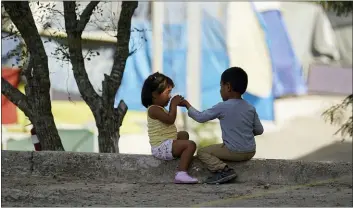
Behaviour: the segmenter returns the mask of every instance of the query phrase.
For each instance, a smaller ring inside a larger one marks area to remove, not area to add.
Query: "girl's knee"
[[[179,149],[186,149],[191,148],[196,150],[196,143],[194,141],[190,140],[184,141],[180,140],[176,140],[173,142],[173,146],[174,146]]]
[[[196,152],[196,143],[193,141],[189,140],[188,147],[189,147],[195,150]]]
[[[194,153],[196,150],[196,143],[194,141],[188,140],[175,140],[173,141],[172,152],[173,156],[179,156],[185,151],[190,152],[190,151]]]
[[[189,140],[189,136],[188,132],[184,131],[182,131],[178,132],[178,136],[177,134],[178,140]]]

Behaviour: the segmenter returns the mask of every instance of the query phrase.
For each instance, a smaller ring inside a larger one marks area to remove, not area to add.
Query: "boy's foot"
[[[205,182],[205,183],[210,184],[218,184],[225,183],[237,177],[237,175],[233,169],[227,168],[227,170],[224,170],[215,174],[207,179]]]
[[[192,177],[186,172],[179,171],[178,173],[177,171],[174,182],[176,184],[194,184],[198,183],[198,179]]]

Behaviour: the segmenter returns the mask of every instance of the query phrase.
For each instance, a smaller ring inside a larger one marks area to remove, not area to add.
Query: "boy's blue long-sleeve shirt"
[[[255,108],[243,99],[231,99],[219,103],[211,108],[201,112],[192,107],[188,108],[188,115],[193,119],[198,122],[202,123],[208,121],[218,118],[220,120],[220,124],[222,132],[222,138],[224,143],[229,150],[239,152],[252,152],[256,150],[255,136],[262,134],[264,130],[262,125],[259,119]]]

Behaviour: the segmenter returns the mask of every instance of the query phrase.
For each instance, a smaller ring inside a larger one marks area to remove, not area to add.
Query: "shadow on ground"
[[[308,154],[297,159],[301,160],[310,161],[333,161],[338,162],[336,161],[352,162],[352,142],[335,142],[335,143],[328,145]]]

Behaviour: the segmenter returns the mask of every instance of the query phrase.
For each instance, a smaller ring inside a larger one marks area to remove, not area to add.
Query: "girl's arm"
[[[166,113],[162,108],[155,106],[150,107],[148,111],[148,114],[150,118],[159,120],[164,123],[169,125],[174,124],[175,120],[176,120],[177,108],[176,106],[172,105],[170,105],[169,113]]]
[[[148,111],[148,114],[150,118],[159,120],[164,123],[170,125],[175,123],[177,112],[177,107],[180,102],[181,102],[182,98],[180,96],[176,96],[174,97],[173,97],[170,104],[169,113],[167,113],[160,107],[155,106],[151,106]]]

